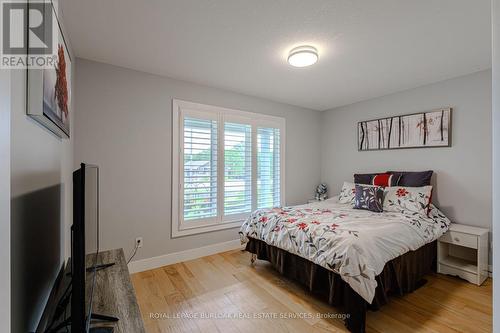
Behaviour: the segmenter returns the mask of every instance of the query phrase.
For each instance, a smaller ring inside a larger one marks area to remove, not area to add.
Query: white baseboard
[[[236,249],[241,249],[244,247],[241,243],[239,239],[230,241],[214,244],[198,248],[177,252],[149,258],[133,261],[128,266],[130,274],[157,268],[160,267],[194,259]]]

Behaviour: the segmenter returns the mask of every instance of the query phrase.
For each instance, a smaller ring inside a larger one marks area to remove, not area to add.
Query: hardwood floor
[[[347,332],[341,319],[325,318],[324,314],[335,314],[337,310],[309,293],[299,285],[282,277],[266,262],[258,260],[254,266],[250,266],[250,253],[235,250],[135,274],[132,278],[147,332],[292,332]],[[416,291],[402,297],[395,297],[379,311],[367,313],[367,332],[492,332],[492,282],[490,278],[479,288],[457,278],[439,275],[427,276],[428,283]]]

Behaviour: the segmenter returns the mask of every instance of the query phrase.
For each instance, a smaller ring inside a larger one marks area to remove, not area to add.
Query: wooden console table
[[[100,252],[97,259],[97,264],[115,263],[114,265],[97,271],[93,300],[93,313],[117,317],[120,321],[113,323],[106,323],[102,322],[91,325],[91,327],[114,327],[113,333],[146,333],[142,318],[130,277],[124,253],[122,249]],[[49,298],[49,300],[36,331],[38,333],[43,333],[47,331],[48,327],[54,328],[65,319],[70,312],[70,304],[68,304],[64,315],[58,316],[57,320],[51,321],[54,316],[56,306],[59,300],[63,298],[64,292],[70,284],[71,279],[70,272],[70,263],[68,263],[64,271],[61,269],[58,280]],[[87,257],[87,267],[91,266],[91,258]],[[67,332],[65,327],[57,332]]]
[[[143,322],[139,307],[136,298],[135,292],[132,285],[124,253],[122,249],[116,249],[99,253],[97,261],[97,264],[115,263],[115,265],[102,270],[97,271],[92,312],[112,316],[119,318],[118,322],[105,325],[114,327],[114,333],[130,332],[141,333],[145,333]],[[105,326],[103,323],[98,326]]]

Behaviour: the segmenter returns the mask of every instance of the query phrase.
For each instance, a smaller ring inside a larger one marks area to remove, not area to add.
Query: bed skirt
[[[256,254],[258,259],[269,261],[276,270],[287,278],[297,281],[309,289],[312,293],[317,295],[332,305],[341,309],[348,317],[345,321],[346,327],[352,332],[365,332],[366,310],[377,310],[383,305],[387,303],[390,295],[403,295],[417,289],[425,283],[423,276],[436,270],[436,241],[425,245],[415,251],[408,252],[388,262],[381,273],[376,277],[377,285],[373,302],[369,304],[335,273],[320,266],[308,260],[276,247],[269,245],[263,241],[251,238],[245,247],[247,251]]]

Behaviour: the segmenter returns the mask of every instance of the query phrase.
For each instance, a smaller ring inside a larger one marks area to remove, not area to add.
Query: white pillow
[[[432,191],[432,186],[414,187],[397,186],[393,187],[385,187],[385,196],[383,206],[384,211],[406,213],[416,213],[424,215],[427,215],[430,203]]]
[[[354,204],[355,194],[355,184],[350,182],[344,182],[342,189],[339,195],[339,203],[348,204]]]

